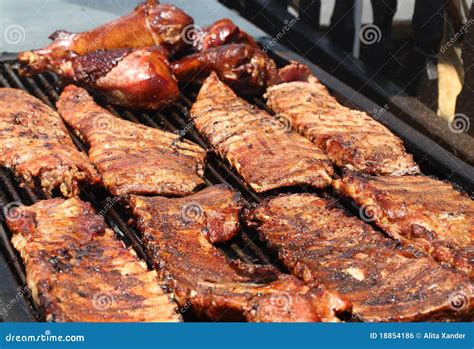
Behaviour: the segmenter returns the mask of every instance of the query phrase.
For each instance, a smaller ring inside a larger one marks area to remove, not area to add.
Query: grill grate
[[[197,93],[196,86],[188,86],[178,102],[171,108],[167,108],[153,114],[146,112],[126,110],[102,103],[100,96],[95,96],[96,101],[117,116],[127,120],[175,133],[196,143],[209,151],[204,177],[207,185],[220,184],[228,184],[240,191],[247,202],[260,202],[263,198],[251,191],[238,175],[225,163],[209,150],[206,143],[195,131],[188,116],[188,112]],[[48,73],[42,74],[32,77],[20,77],[14,61],[0,62],[0,86],[18,88],[26,91],[54,109],[62,86],[61,82],[55,75]],[[256,264],[272,264],[281,269],[281,265],[264,250],[254,234],[244,229],[241,236],[221,248],[230,259],[239,259],[247,263]],[[127,246],[131,246],[144,261],[152,268],[151,260],[146,256],[138,231],[128,224],[127,220],[131,218],[121,203],[102,211],[107,223]],[[32,190],[15,179],[12,173],[4,169],[0,169],[0,207],[12,202],[17,202],[23,205],[30,205],[48,197],[39,190]],[[13,247],[10,241],[11,235],[2,219],[0,227],[0,237],[1,249],[9,267],[15,278],[17,288],[26,286],[25,270],[17,251]],[[105,208],[112,196],[104,190],[91,191],[86,188],[80,192],[81,198],[92,203],[98,212]],[[24,295],[24,303],[20,311],[29,312],[37,320],[41,321],[43,317],[40,310],[36,308],[29,295]],[[82,151],[87,151],[87,146],[70,131],[71,137],[78,148]]]
[[[265,195],[257,194],[250,189],[230,166],[211,151],[206,143],[195,130],[188,113],[197,94],[198,85],[183,86],[181,97],[173,106],[155,113],[132,111],[105,104],[100,96],[94,96],[96,101],[114,114],[127,120],[175,133],[196,143],[209,151],[205,172],[206,185],[219,184],[228,184],[241,193],[248,205],[260,202],[267,196],[277,194],[283,191],[274,191]],[[44,320],[41,312],[36,308],[29,295],[18,291],[18,287],[23,287],[27,284],[24,267],[16,251],[10,243],[11,236],[2,219],[0,230],[0,265],[4,265],[2,258],[6,259],[8,267],[0,267],[0,273],[10,291],[5,295],[0,294],[0,299],[19,299],[15,310],[3,315],[5,321],[19,321]],[[464,173],[468,168],[456,158],[439,150],[430,155],[426,149],[438,146],[427,139],[421,138],[407,125],[400,125],[398,121],[387,119],[388,112],[381,121],[403,138],[409,150],[413,153],[426,174],[437,175],[444,179],[456,171]],[[118,204],[106,209],[110,195],[104,190],[90,191],[86,189],[81,192],[81,198],[92,203],[99,213],[103,208],[105,220],[119,238],[134,249],[141,258],[145,260],[151,269],[152,263],[146,255],[138,232],[126,222],[131,218],[123,205]],[[32,77],[19,77],[15,61],[0,61],[0,86],[17,88],[27,91],[54,109],[62,86],[57,77],[49,72]],[[242,260],[247,263],[272,264],[281,270],[285,271],[274,255],[266,249],[253,232],[244,229],[241,236],[222,248],[229,258]],[[0,169],[0,207],[13,201],[26,205],[30,205],[46,197],[44,193],[21,185],[7,170]],[[316,67],[309,64],[318,76],[344,104],[370,112],[374,110],[374,104],[364,99]],[[87,151],[87,147],[70,131],[74,142],[80,150]],[[273,51],[274,57],[281,65],[296,57],[282,57]],[[349,203],[341,201],[346,208],[356,214],[357,210]],[[461,182],[465,190],[471,190],[472,182]],[[260,99],[250,101],[264,109],[265,105]],[[299,188],[292,188],[284,191],[312,191]],[[322,193],[318,193],[327,196],[329,192]],[[397,132],[401,127],[404,132]]]

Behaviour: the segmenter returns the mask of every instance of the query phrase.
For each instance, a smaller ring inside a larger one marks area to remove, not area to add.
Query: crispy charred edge
[[[20,173],[14,166],[13,170],[16,176],[23,179],[24,183],[20,183],[21,188],[25,183],[30,189],[34,190],[39,187],[40,187],[43,193],[49,197],[53,195],[57,190],[63,197],[70,198],[78,196],[81,190],[87,186],[91,185],[91,188],[95,188],[101,185],[101,177],[96,171],[93,165],[91,163],[91,169],[86,168],[83,164],[75,164],[67,167],[53,168],[47,166],[42,168],[37,176],[33,177],[25,173]],[[95,172],[90,172],[92,168]]]
[[[361,207],[366,204],[363,193],[368,190],[370,192],[367,199],[371,201],[384,201],[389,200],[389,196],[384,190],[372,187],[370,183],[370,179],[377,180],[378,176],[374,176],[369,174],[364,174],[348,170],[344,170],[342,178],[332,180],[332,187],[339,193],[352,200],[356,204]],[[441,247],[449,247],[449,259],[444,255],[440,256],[436,251],[439,247],[430,252],[428,247],[422,246],[417,247],[413,241],[408,237],[402,235],[400,241],[405,247],[417,251],[417,254],[430,255],[436,262],[450,266],[468,275],[472,281],[474,278],[474,269],[471,263],[468,262],[468,256],[461,251],[457,251],[446,245]],[[379,217],[376,217],[375,222],[390,238],[400,240],[385,228]],[[450,186],[455,191],[461,195],[469,199],[469,195],[455,187],[449,181],[440,181],[442,183]],[[439,181],[439,179],[433,177],[415,174],[405,177],[421,178],[425,177],[434,180]],[[386,208],[380,207],[384,212]],[[414,229],[412,225],[410,229]],[[378,206],[377,202],[375,205]]]

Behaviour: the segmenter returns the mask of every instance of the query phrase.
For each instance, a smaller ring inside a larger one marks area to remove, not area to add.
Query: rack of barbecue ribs
[[[342,106],[312,74],[307,67],[294,63],[280,70],[280,78],[289,82],[274,85],[269,87],[266,93],[267,105],[276,113],[290,120],[293,128],[312,141],[326,153],[336,166],[345,168],[350,170],[379,175],[402,175],[419,173],[419,168],[414,162],[412,156],[406,153],[402,141],[381,124],[365,113]]]
[[[0,88],[0,165],[13,171],[15,175],[23,180],[26,185],[32,189],[41,188],[45,194],[50,195],[56,189],[63,195],[67,197],[77,195],[81,187],[86,185],[100,183],[100,176],[85,154],[79,151],[75,146],[64,124],[59,115],[40,101],[22,90],[7,88]]]
[[[334,181],[334,186],[340,193],[353,199],[360,207],[361,212],[382,229],[390,236],[406,246],[432,256],[436,260],[449,265],[464,272],[474,280],[474,201],[466,195],[458,192],[450,184],[424,176],[382,177],[362,176],[348,172],[342,179]]]
[[[184,41],[183,33],[187,27],[192,26],[194,21],[191,17],[175,6],[167,4],[160,4],[154,0],[150,0],[137,6],[132,13],[109,22],[87,32],[79,33],[71,33],[64,31],[58,31],[49,36],[53,41],[49,46],[38,50],[23,52],[18,55],[18,61],[24,65],[32,73],[42,72],[50,70],[50,63],[69,57],[71,53],[83,55],[100,50],[110,50],[120,48],[143,48],[157,45],[162,46],[172,54],[178,53],[190,45]]]
[[[362,321],[439,321],[472,320],[474,313],[474,289],[468,277],[461,273],[440,265],[430,258],[422,256],[416,257],[406,249],[400,249],[394,240],[384,237],[382,233],[375,231],[370,225],[355,217],[350,217],[341,209],[337,207],[334,200],[326,200],[312,194],[291,194],[269,199],[247,213],[246,218],[250,226],[256,228],[261,238],[277,253],[279,258],[290,271],[310,285],[315,283],[324,285],[328,290],[335,290],[352,301],[354,315]]]
[[[257,192],[264,192],[272,189],[303,185],[319,188],[330,184],[333,171],[330,161],[318,147],[297,133],[291,131],[291,127],[238,97],[230,88],[219,80],[216,74],[212,73],[204,82],[191,111],[191,116],[199,133],[204,136],[217,153],[234,167],[249,186]]]
[[[57,103],[58,111],[67,124],[71,126],[77,135],[90,146],[89,157],[96,166],[107,189],[114,195],[120,196],[130,194],[180,195],[188,195],[197,187],[204,184],[203,175],[205,158],[206,154],[204,150],[190,141],[179,140],[177,135],[121,119],[115,116],[95,103],[91,96],[82,88],[71,85],[64,89]]]
[[[213,47],[201,52],[186,56],[176,61],[171,63],[171,68],[174,74],[179,81],[186,81],[199,80],[208,76],[212,72],[216,72],[220,80],[242,95],[258,94],[264,91],[266,87],[270,86],[280,81],[277,68],[275,62],[265,53],[257,47],[247,44],[232,44],[221,46]]]
[[[165,294],[161,288],[155,271],[148,271],[145,262],[139,260],[133,251],[125,247],[106,226],[103,217],[95,213],[91,205],[76,198],[66,200],[56,198],[39,202],[33,205],[17,207],[14,215],[7,215],[7,225],[13,233],[12,242],[14,246],[20,253],[25,265],[28,286],[35,302],[44,313],[46,321],[115,322],[136,322],[140,321],[175,322],[181,319],[169,294]]]
[[[306,286],[299,280],[289,275],[283,275],[271,266],[247,265],[240,262],[229,260],[214,244],[229,241],[239,233],[239,213],[242,207],[241,197],[226,186],[214,186],[185,198],[144,197],[131,195],[130,205],[147,251],[162,279],[173,292],[177,303],[199,317],[214,320],[240,320],[270,322],[285,321],[339,321],[338,315],[350,310],[350,304],[336,293]]]

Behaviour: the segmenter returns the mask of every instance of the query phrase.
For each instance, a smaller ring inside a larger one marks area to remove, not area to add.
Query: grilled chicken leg
[[[50,45],[42,49],[19,53],[18,60],[32,73],[48,70],[51,61],[69,57],[71,51],[78,55],[82,55],[99,50],[109,50],[119,48],[136,48],[160,45],[166,48],[172,54],[177,53],[188,46],[183,37],[183,32],[186,27],[193,25],[193,19],[177,7],[167,4],[162,5],[153,0],[149,0],[137,6],[132,13],[114,20],[89,31],[80,33],[70,33],[66,31],[57,31],[50,36],[53,41]]]
[[[144,49],[118,49],[106,51],[98,51],[82,56],[73,55],[69,59],[50,62],[49,69],[57,74],[78,84],[100,92],[105,96],[109,103],[129,107],[143,109],[157,109],[178,97],[179,93],[177,82],[171,73],[167,59],[167,51],[161,47],[156,46]]]
[[[200,33],[196,30],[194,41],[193,45],[196,51],[200,52],[205,51],[211,48],[235,43],[243,43],[258,48],[257,44],[250,35],[243,31],[229,19],[225,18],[217,21],[211,25],[203,29]]]
[[[248,44],[232,44],[210,48],[206,51],[187,56],[177,61],[171,63],[172,71],[179,81],[185,81],[198,80],[207,77],[212,71],[216,72],[221,80],[241,94],[249,94],[261,92],[267,87],[278,82],[279,77],[275,62],[267,56],[264,52],[257,48]]]

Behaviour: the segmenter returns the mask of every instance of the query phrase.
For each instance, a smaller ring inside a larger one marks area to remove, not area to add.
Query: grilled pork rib
[[[282,69],[279,74],[282,79],[291,81],[269,87],[265,95],[269,107],[276,113],[290,120],[293,128],[312,141],[322,149],[337,166],[346,168],[351,170],[380,175],[399,175],[419,173],[419,169],[413,160],[412,156],[406,153],[402,141],[381,124],[365,113],[342,106],[310,72],[307,67],[295,63]]]
[[[16,249],[20,252],[26,267],[27,283],[35,302],[44,310],[47,321],[99,322],[104,321],[132,322],[143,321],[180,321],[175,305],[160,287],[156,273],[148,270],[145,263],[138,260],[134,252],[123,245],[106,226],[102,217],[95,213],[90,204],[83,202],[76,198],[66,200],[57,198],[40,202],[28,207],[18,207],[13,214],[7,214],[7,223],[13,234],[12,242]]]
[[[130,194],[185,195],[192,193],[195,188],[204,183],[202,178],[205,158],[205,151],[194,143],[187,141],[178,141],[177,135],[130,122],[119,118],[97,105],[92,98],[85,90],[72,85],[65,88],[57,103],[58,110],[61,116],[90,147],[89,157],[96,166],[102,176],[103,183],[112,194],[117,196]]]
[[[189,309],[199,316],[216,320],[281,321],[338,321],[336,314],[349,309],[349,304],[335,293],[308,287],[297,279],[289,275],[281,275],[274,267],[249,265],[228,260],[222,252],[215,247],[214,243],[227,241],[239,233],[239,212],[242,206],[241,199],[236,193],[224,186],[214,186],[185,198],[172,199],[168,198],[131,196],[130,204],[137,221],[138,228],[143,234],[143,242],[161,277],[174,292],[176,301],[184,309]]]
[[[446,183],[423,176],[385,177],[364,177],[349,173],[340,180],[334,181],[334,187],[343,194],[354,199],[357,204],[361,206],[361,212],[369,212],[372,220],[389,235],[403,244],[414,248],[432,256],[435,260],[446,263],[457,269],[466,272],[474,280],[474,201],[454,190],[451,184]]]
[[[82,55],[99,50],[108,50],[120,48],[141,48],[156,45],[162,46],[172,53],[180,52],[189,45],[184,41],[183,31],[193,24],[193,19],[181,10],[174,6],[166,4],[158,4],[154,0],[150,0],[137,6],[133,12],[89,31],[81,33],[71,33],[64,31],[57,31],[49,37],[54,40],[47,48],[31,51],[23,52],[18,55],[18,60],[31,72],[37,73],[47,71],[51,61],[69,57],[71,52]]]
[[[8,88],[0,88],[0,165],[12,170],[17,177],[21,177],[29,187],[34,188],[38,184],[46,193],[51,194],[54,189],[59,189],[62,195],[69,197],[77,194],[81,186],[85,184],[94,184],[100,182],[100,177],[86,155],[78,150],[74,145],[59,115],[37,99],[20,90]]]
[[[325,187],[330,183],[333,170],[330,162],[320,149],[300,135],[289,130],[287,125],[236,96],[233,91],[219,80],[216,74],[212,73],[205,81],[191,110],[191,115],[200,134],[204,136],[222,158],[226,158],[250,186],[257,192],[262,192],[277,188],[301,185],[308,185],[314,187]]]
[[[126,107],[142,109],[158,109],[177,99],[179,95],[178,83],[171,72],[167,58],[168,52],[161,47],[156,46],[142,49],[117,49],[106,51],[97,51],[81,56],[70,53],[69,57],[51,61],[47,68],[61,77],[85,87],[91,90],[98,91],[105,97],[109,103]]]
[[[256,227],[261,238],[278,253],[279,258],[291,272],[309,284],[323,284],[327,289],[335,290],[353,302],[353,314],[364,321],[410,321],[471,320],[474,315],[474,289],[466,276],[439,265],[431,259],[426,257],[416,258],[405,250],[397,248],[394,241],[373,230],[371,226],[354,217],[348,217],[343,210],[335,207],[334,202],[323,199],[311,194],[295,194],[280,196],[263,202],[259,207],[247,213],[247,219],[250,225]]]
[[[221,80],[240,94],[252,94],[263,92],[266,87],[279,81],[278,72],[275,62],[257,47],[252,46],[248,44],[233,44],[209,48],[202,52],[187,56],[177,61],[171,63],[171,69],[179,81],[184,81],[199,80],[206,77],[212,72],[216,72]]]

